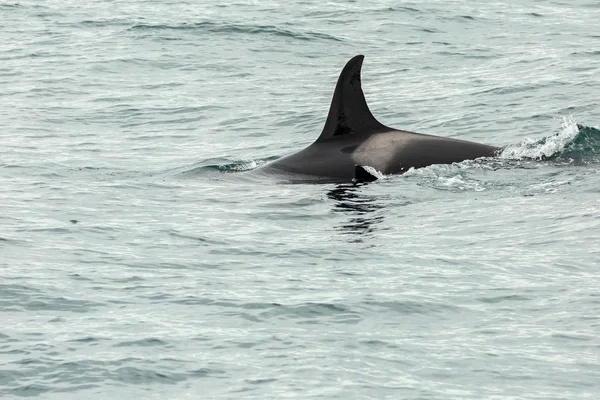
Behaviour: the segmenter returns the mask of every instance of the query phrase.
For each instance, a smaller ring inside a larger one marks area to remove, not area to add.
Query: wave
[[[565,146],[563,150],[560,151],[554,156],[558,159],[583,160],[588,159],[596,161],[600,155],[600,129],[594,127],[590,127],[578,124],[578,134]]]
[[[271,158],[252,160],[234,160],[222,158],[210,159],[205,160],[197,164],[179,169],[178,174],[182,176],[194,176],[215,173],[229,173],[242,172],[252,170],[270,161],[277,159],[279,157],[271,157]]]
[[[341,42],[342,40],[334,36],[317,32],[296,32],[288,30],[272,25],[255,25],[220,23],[209,21],[203,21],[205,22],[174,24],[176,25],[162,24],[136,24],[127,30],[132,31],[173,30],[183,30],[229,34],[247,34],[277,36],[307,41],[314,40],[328,40]]]
[[[600,129],[578,124],[571,118],[564,118],[562,124],[562,128],[560,132],[554,135],[535,140],[531,139],[527,139],[517,144],[506,146],[502,151],[499,157],[503,159],[513,159],[550,160],[576,162],[592,162],[597,161],[600,154]]]

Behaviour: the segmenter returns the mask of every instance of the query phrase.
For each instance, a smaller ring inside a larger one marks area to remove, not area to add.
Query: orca
[[[361,71],[364,55],[357,55],[348,61],[339,76],[325,125],[318,139],[306,148],[288,156],[276,160],[260,168],[262,172],[279,177],[289,182],[319,183],[369,182],[377,179],[379,174],[372,172],[373,169],[384,175],[401,174],[412,168],[420,168],[435,164],[449,164],[484,157],[494,157],[501,148],[473,142],[395,129],[384,125],[375,118],[369,109],[361,85]]]

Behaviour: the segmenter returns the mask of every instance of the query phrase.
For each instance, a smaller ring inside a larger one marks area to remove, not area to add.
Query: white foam
[[[558,134],[538,140],[534,140],[529,138],[516,145],[510,145],[505,148],[499,156],[499,158],[508,159],[521,159],[525,158],[539,160],[549,157],[563,150],[567,144],[571,142],[576,137],[579,132],[577,125],[572,116],[562,118],[562,129]]]
[[[244,161],[236,165],[232,168],[232,171],[244,171],[251,170],[257,168],[259,164],[254,160],[247,160],[249,161]]]
[[[447,165],[438,164],[418,169],[410,168],[404,175],[404,177],[415,177],[422,178],[435,186],[461,190],[485,191],[486,187],[480,182],[476,180],[468,178],[465,174],[467,170],[477,167],[481,167],[481,164],[476,164],[470,160],[471,162],[464,162]]]

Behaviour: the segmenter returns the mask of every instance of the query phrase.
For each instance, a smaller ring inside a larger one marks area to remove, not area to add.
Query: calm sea
[[[0,9],[0,398],[94,399],[600,399],[600,151],[600,119],[600,3],[596,0],[275,1],[196,1],[118,0],[111,1],[1,0]],[[388,126],[506,147],[499,158],[424,168],[362,186],[286,184],[242,179],[243,173],[310,144],[322,129],[338,74],[347,60],[364,53],[363,88],[374,115]]]

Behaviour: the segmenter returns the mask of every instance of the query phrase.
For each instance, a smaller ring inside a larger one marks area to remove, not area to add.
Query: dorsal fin
[[[323,130],[316,142],[336,136],[353,134],[361,132],[367,132],[386,129],[386,127],[375,119],[369,109],[364,96],[361,85],[361,69],[364,57],[363,55],[357,55],[347,62],[338,79],[326,122]]]

